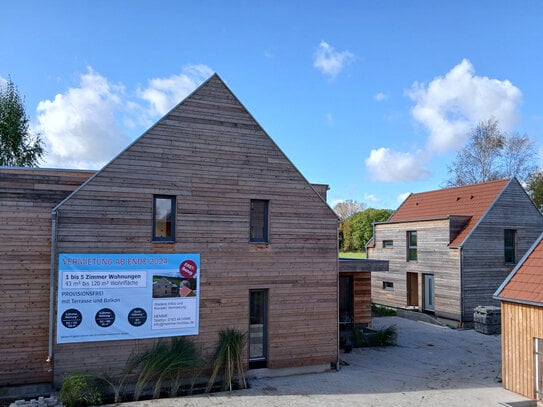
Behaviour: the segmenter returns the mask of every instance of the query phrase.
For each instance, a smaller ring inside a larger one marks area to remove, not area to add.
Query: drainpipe
[[[460,289],[459,295],[460,317],[459,323],[459,327],[462,328],[463,326],[463,319],[464,301],[463,278],[463,249],[461,245],[459,248],[459,291]]]
[[[55,314],[54,310],[55,302],[55,274],[56,252],[57,223],[58,215],[57,211],[53,210],[52,215],[51,247],[50,272],[50,288],[49,311],[49,326],[48,349],[48,356],[46,362],[51,363],[53,362],[53,342],[54,330]]]
[[[336,278],[336,294],[337,292],[336,298],[337,302],[336,309],[337,329],[336,327],[337,336],[336,371],[340,370],[340,341],[339,318],[339,244],[337,243],[336,246],[336,271],[337,269]],[[339,242],[339,220],[336,226],[336,243]]]

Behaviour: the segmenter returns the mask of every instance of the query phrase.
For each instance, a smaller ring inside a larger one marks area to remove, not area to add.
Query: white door
[[[435,311],[434,298],[434,275],[426,274],[424,276],[424,307],[425,311]]]

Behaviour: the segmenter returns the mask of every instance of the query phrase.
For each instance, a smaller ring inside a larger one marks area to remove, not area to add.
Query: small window
[[[153,213],[153,241],[161,241],[171,242],[175,241],[175,218],[176,198],[171,196],[154,196]]]
[[[393,240],[383,240],[382,245],[383,248],[393,248]]]
[[[383,281],[383,289],[389,291],[394,291],[394,286],[393,282],[391,282]]]
[[[516,263],[516,230],[510,229],[504,229],[504,255],[506,264],[512,264]]]
[[[268,229],[268,213],[269,201],[265,200],[251,200],[250,215],[250,242],[269,242]]]
[[[417,232],[415,231],[408,231],[407,234],[407,261],[417,261]]]

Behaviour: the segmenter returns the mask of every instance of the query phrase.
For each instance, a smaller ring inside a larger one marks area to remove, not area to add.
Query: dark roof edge
[[[494,296],[493,297],[494,299],[502,301],[514,303],[518,304],[529,305],[533,306],[542,307],[543,305],[543,303],[516,299],[510,298],[501,298]]]

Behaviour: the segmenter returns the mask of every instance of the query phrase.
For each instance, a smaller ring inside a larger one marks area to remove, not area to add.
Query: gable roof
[[[533,305],[543,306],[543,233],[536,241],[498,289],[494,295],[495,299],[517,302]]]
[[[171,175],[172,182],[163,188],[165,195],[183,190],[185,194],[197,180],[190,179],[189,172],[182,170],[196,163],[214,174],[221,172],[226,180],[235,186],[241,183],[250,184],[257,173],[274,172],[277,182],[294,181],[301,181],[306,183],[304,190],[325,204],[326,210],[334,219],[338,219],[336,214],[316,188],[303,175],[265,131],[219,76],[216,72],[133,142],[53,209],[57,210],[90,185],[94,188],[100,188],[109,183],[108,177],[116,177],[120,173],[126,174],[126,166],[138,161],[140,172],[145,166],[146,176],[152,177],[158,173]],[[126,180],[122,187],[128,190],[134,186],[139,187],[139,180],[135,179],[137,172],[133,171],[130,181]],[[170,164],[163,163],[183,151],[183,160]],[[208,153],[211,149],[215,157],[199,157],[195,151]],[[240,180],[239,167],[244,168],[248,179]],[[236,147],[239,151],[236,156],[232,152]],[[263,145],[259,152],[254,146]]]
[[[387,223],[440,219],[446,219],[452,216],[461,216],[470,218],[466,225],[449,245],[453,247],[459,246],[466,238],[495,201],[511,180],[506,179],[475,184],[411,194],[389,219]]]

